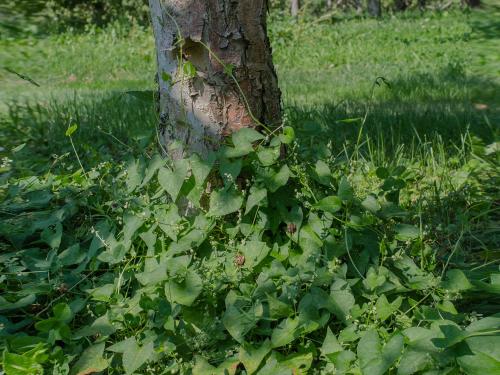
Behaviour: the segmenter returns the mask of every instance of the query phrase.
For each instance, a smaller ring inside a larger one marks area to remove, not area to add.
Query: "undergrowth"
[[[119,163],[107,160],[90,168],[70,169],[57,158],[45,173],[25,178],[3,180],[2,193],[2,326],[3,366],[5,373],[41,373],[43,367],[57,373],[133,373],[141,368],[146,373],[276,373],[350,373],[379,374],[394,372],[409,374],[433,369],[453,373],[494,373],[499,367],[496,351],[499,337],[498,296],[498,204],[498,143],[487,146],[464,138],[462,152],[473,147],[474,153],[459,152],[444,171],[431,162],[415,166],[403,151],[392,162],[379,163],[375,154],[367,161],[359,151],[337,153],[331,144],[314,144],[314,153],[288,126],[281,135],[265,137],[249,129],[240,131],[216,154],[178,161],[171,165],[149,148],[141,156]],[[195,206],[185,216],[185,197]],[[69,127],[66,135],[73,138],[77,127]],[[437,152],[423,144],[419,152]],[[21,160],[24,149],[15,150]],[[377,147],[369,141],[368,150]]]
[[[326,101],[323,89],[310,99],[325,106],[312,108],[292,89],[285,110],[285,127],[281,133],[263,135],[247,129],[234,134],[219,152],[172,163],[157,155],[154,106],[138,92],[80,92],[70,99],[50,98],[10,101],[0,117],[1,154],[0,179],[0,330],[1,370],[7,374],[88,374],[92,373],[215,374],[496,374],[500,369],[499,178],[500,151],[494,105],[486,100],[487,109],[474,110],[470,78],[461,59],[445,76],[420,76],[430,87],[389,79],[376,88],[373,101],[366,100],[374,79],[363,81],[357,96],[338,89],[336,103]],[[58,90],[86,86],[84,81],[66,82],[69,71],[70,60],[55,65],[43,83]],[[104,66],[97,67],[87,86],[119,87],[127,85],[118,79],[106,86]],[[132,68],[119,59],[110,68],[128,77]],[[286,88],[302,76],[280,71]],[[439,78],[448,76],[448,89],[439,91]],[[127,43],[115,35],[120,55]],[[277,52],[278,61],[288,61],[285,50]],[[101,34],[100,48],[104,49],[109,37]],[[31,72],[46,73],[45,68],[33,66]],[[84,46],[93,38],[78,35]],[[148,86],[133,81],[132,90]],[[103,61],[114,61],[110,50]],[[17,60],[16,71],[27,65]],[[137,48],[137,56],[150,54]],[[15,87],[12,97],[23,90]],[[357,28],[350,24],[344,32]]]

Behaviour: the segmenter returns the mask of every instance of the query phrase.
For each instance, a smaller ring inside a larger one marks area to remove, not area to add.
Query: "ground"
[[[419,271],[440,280],[449,270],[461,270],[476,289],[468,295],[469,287],[444,289],[415,288],[414,295],[404,297],[398,317],[384,324],[380,317],[360,323],[376,327],[384,340],[390,332],[433,320],[433,312],[459,324],[498,312],[498,262],[500,258],[499,189],[500,54],[499,8],[489,7],[473,12],[454,10],[438,13],[406,14],[375,20],[346,17],[314,24],[271,18],[269,29],[284,102],[285,125],[294,129],[295,139],[287,161],[297,200],[304,201],[303,212],[334,212],[344,206],[333,236],[344,240],[332,247],[344,264],[356,264],[348,250],[359,250],[348,241],[373,241],[383,260],[366,260],[346,272],[352,281],[359,273],[367,290],[375,293],[386,254],[409,254],[421,278],[416,284],[429,282]],[[50,309],[65,300],[79,315],[70,328],[75,332],[109,307],[111,312],[128,292],[120,292],[120,286],[134,287],[131,273],[143,271],[143,247],[117,260],[99,256],[101,262],[110,264],[110,270],[96,277],[97,259],[87,259],[80,274],[69,276],[84,255],[79,251],[107,219],[123,229],[124,237],[140,242],[126,231],[137,225],[126,213],[126,208],[156,203],[157,191],[138,191],[148,184],[146,171],[137,184],[139,165],[154,154],[157,119],[153,105],[155,62],[151,30],[114,25],[104,30],[0,41],[1,78],[0,107],[0,218],[5,222],[0,232],[0,251],[4,264],[0,284],[7,298],[0,300],[0,311],[13,311],[9,325],[16,320],[14,301],[34,296],[24,308],[31,308],[32,322],[64,314]],[[186,313],[195,327],[198,341],[183,343],[192,351],[199,350],[213,366],[221,363],[215,334],[221,327],[208,325],[199,332],[193,308]],[[218,221],[214,246],[234,248],[230,224]],[[135,315],[123,323],[125,328],[113,337],[113,343],[144,331]],[[376,300],[354,289],[360,321]],[[94,301],[89,314],[78,310],[81,295],[89,294]],[[397,201],[399,212],[383,210],[377,200]],[[238,197],[213,194],[228,206],[238,203]],[[371,336],[366,334],[357,348],[363,369],[362,347]],[[201,294],[208,300],[218,293],[209,286]],[[346,233],[367,227],[367,237]],[[220,277],[201,265],[210,281]],[[461,356],[456,358],[461,368],[472,374]],[[166,190],[171,196],[180,193],[178,189],[167,184]],[[286,229],[293,240],[294,220],[290,221]],[[235,340],[242,332],[234,333],[225,321],[224,326]],[[40,246],[48,255],[41,257],[32,252]],[[343,199],[323,201],[333,192]],[[236,264],[246,260],[236,249]],[[352,214],[361,206],[370,214]],[[43,334],[43,325],[33,325]],[[133,364],[122,364],[133,372]],[[280,251],[272,256],[282,260]]]

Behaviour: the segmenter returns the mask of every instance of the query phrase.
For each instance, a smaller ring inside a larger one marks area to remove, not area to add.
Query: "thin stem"
[[[69,137],[70,141],[71,144],[74,152],[76,156],[78,162],[83,172],[85,178],[88,182],[87,174],[82,164],[76,149],[74,143],[72,139],[72,138],[71,134]]]
[[[346,248],[348,256],[354,268],[360,277],[364,280],[366,280],[366,279],[361,273],[354,262],[352,257],[350,251],[347,238],[347,229],[345,226],[344,231],[344,235]]]

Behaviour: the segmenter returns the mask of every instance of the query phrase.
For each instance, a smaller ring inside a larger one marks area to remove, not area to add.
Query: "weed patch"
[[[138,30],[126,35],[107,30],[96,36],[61,36],[25,42],[25,53],[35,62],[41,51],[69,51],[51,68],[12,58],[7,65],[41,84],[46,96],[27,81],[17,88],[14,75],[6,79],[6,104],[0,114],[0,331],[1,369],[7,374],[171,373],[214,374],[395,374],[440,373],[493,374],[499,372],[499,221],[500,152],[494,100],[497,84],[463,56],[471,40],[461,14],[452,13],[434,18],[344,21],[341,27],[322,24],[300,29],[276,19],[271,27],[278,68],[286,93],[285,128],[279,133],[260,134],[248,129],[235,133],[217,153],[173,162],[158,156],[155,133],[156,117],[151,92],[138,91],[151,87],[150,37]],[[84,55],[93,40],[97,46],[94,54]],[[84,63],[75,65],[76,50]],[[116,52],[109,49],[109,40],[116,44]],[[432,67],[423,57],[433,57]],[[72,72],[78,81],[67,81]]]

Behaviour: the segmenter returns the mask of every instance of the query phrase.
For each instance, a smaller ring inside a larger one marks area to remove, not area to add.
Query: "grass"
[[[296,138],[286,162],[291,170],[289,186],[269,197],[269,222],[295,223],[294,209],[302,210],[310,228],[325,241],[326,268],[336,274],[344,265],[349,285],[337,279],[356,298],[349,317],[334,319],[329,327],[342,343],[345,357],[356,351],[358,336],[373,327],[384,340],[415,326],[438,329],[444,318],[461,329],[474,320],[498,312],[498,262],[500,258],[499,175],[500,68],[498,64],[498,8],[491,6],[479,11],[408,14],[375,20],[357,18],[332,20],[315,24],[272,18],[270,32],[283,97],[286,124],[295,129]],[[151,266],[145,224],[139,236],[130,212],[158,217],[170,204],[159,200],[161,188],[174,195],[170,184],[165,188],[160,177],[147,180],[146,166],[155,174],[155,110],[148,90],[154,89],[155,61],[151,31],[114,26],[93,33],[52,35],[40,39],[0,40],[0,60],[9,71],[1,70],[0,140],[2,163],[0,170],[0,255],[2,262],[0,312],[9,311],[0,321],[8,330],[0,333],[0,349],[7,334],[20,329],[43,336],[43,344],[33,340],[29,365],[68,364],[72,354],[80,357],[83,345],[100,342],[88,322],[105,312],[118,322],[119,330],[106,343],[117,343],[128,337],[136,337],[145,352],[150,339],[155,342],[156,357],[162,355],[170,368],[182,373],[195,361],[199,374],[213,371],[191,355],[198,352],[212,365],[218,365],[238,350],[234,330],[220,324],[225,304],[232,304],[228,289],[254,287],[267,268],[233,273],[240,236],[234,227],[245,234],[243,241],[256,239],[283,246],[273,250],[273,259],[285,259],[291,286],[280,298],[297,286],[301,293],[317,283],[294,279],[294,270],[306,278],[311,271],[293,247],[285,251],[281,232],[254,232],[267,219],[229,216],[214,222],[199,250],[195,271],[204,274],[206,283],[202,296],[206,310],[173,305],[186,326],[168,338],[154,336],[157,328],[174,322],[159,322],[133,308],[137,294],[142,306],[157,303],[156,290],[147,290],[150,299],[142,298],[133,276]],[[293,359],[303,367],[340,366],[331,357],[312,354],[328,335],[325,328],[300,337],[300,343],[281,348],[274,358],[282,364]],[[385,276],[398,278],[409,290],[386,295],[392,303],[402,303],[384,323],[373,308],[384,301],[372,284]],[[323,197],[346,196],[326,239],[314,218]],[[22,344],[8,338],[3,363],[28,356]],[[183,220],[175,223],[186,229],[174,233],[162,227],[167,236],[193,235],[201,224]],[[458,353],[456,361],[441,366],[456,366],[473,375],[473,359]],[[262,323],[249,336],[261,342],[275,326]],[[349,362],[352,370],[373,373],[362,361]],[[473,287],[452,284],[460,278],[452,271],[459,270]],[[129,237],[133,250],[119,258],[124,239]],[[33,296],[34,300],[16,310],[8,304]],[[120,348],[130,354],[140,349],[136,341]],[[64,320],[64,306],[57,303],[64,301],[75,316]],[[78,130],[71,136],[75,151],[65,132],[74,123]],[[114,249],[96,257],[101,242]],[[147,364],[146,373],[160,373],[160,365]],[[416,265],[394,266],[408,255]],[[121,371],[116,357],[107,372]],[[33,79],[40,87],[19,78],[13,71]],[[73,339],[66,338],[65,325],[70,325]],[[357,337],[346,339],[354,323]],[[244,321],[248,315],[233,317],[235,321]],[[59,353],[55,343],[66,342]],[[314,235],[306,245],[314,248]],[[303,303],[292,305],[297,313]],[[309,364],[308,354],[318,359]],[[172,242],[163,238],[162,248]],[[106,233],[103,241],[95,233]],[[103,329],[117,330],[104,323]],[[162,215],[162,221],[176,219]],[[121,364],[131,371],[133,364]],[[77,337],[88,337],[84,344]]]
[[[456,142],[467,129],[488,142],[492,141],[492,131],[485,118],[494,124],[499,119],[499,80],[498,53],[493,47],[498,41],[494,32],[489,31],[495,24],[496,13],[489,11],[469,14],[453,11],[439,14],[414,15],[398,18],[387,18],[380,21],[356,19],[328,22],[309,27],[307,23],[295,25],[285,21],[275,20],[271,25],[275,64],[278,70],[286,109],[294,123],[309,121],[328,124],[337,135],[339,128],[337,123],[340,119],[363,117],[370,102],[370,116],[367,121],[367,131],[393,138],[408,141],[418,132],[421,137],[439,133]],[[152,36],[149,30],[134,29],[128,30],[115,26],[108,30],[79,35],[55,35],[43,39],[15,40],[2,41],[0,56],[5,67],[34,79],[42,87],[38,88],[4,70],[0,74],[3,88],[0,97],[3,103],[31,98],[44,101],[71,97],[76,89],[80,95],[91,97],[96,92],[106,95],[131,90],[153,89],[155,64]],[[384,77],[389,84],[373,86],[377,77]]]

